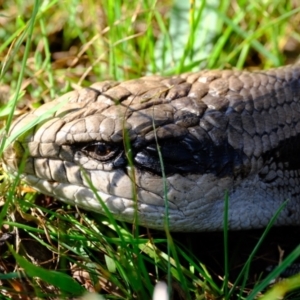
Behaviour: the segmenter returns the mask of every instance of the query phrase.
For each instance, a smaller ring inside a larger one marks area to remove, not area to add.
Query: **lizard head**
[[[233,72],[205,71],[180,77],[166,78],[156,76],[143,78],[122,83],[108,82],[97,83],[88,88],[71,92],[52,102],[48,103],[16,120],[9,134],[13,135],[35,120],[46,114],[43,121],[25,132],[6,149],[3,158],[7,169],[16,173],[22,164],[22,177],[27,183],[43,193],[51,195],[63,201],[91,211],[104,213],[108,210],[118,219],[130,222],[136,221],[140,224],[152,228],[163,229],[168,214],[171,230],[183,231],[218,230],[223,228],[224,202],[225,192],[229,194],[231,208],[229,212],[230,228],[237,229],[265,226],[269,219],[262,220],[261,214],[272,216],[278,206],[273,205],[272,209],[262,210],[266,206],[264,199],[270,196],[259,174],[264,168],[263,153],[255,153],[254,141],[257,129],[252,117],[255,110],[248,99],[224,76],[238,76]]]

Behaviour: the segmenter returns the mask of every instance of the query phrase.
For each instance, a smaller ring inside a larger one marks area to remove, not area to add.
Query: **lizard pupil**
[[[101,156],[105,156],[109,154],[112,150],[110,146],[108,145],[102,144],[104,143],[100,143],[95,145],[95,151],[94,149],[95,154]]]

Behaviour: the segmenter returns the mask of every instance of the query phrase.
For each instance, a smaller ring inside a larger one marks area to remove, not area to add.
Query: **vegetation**
[[[93,82],[105,80],[122,80],[156,73],[167,75],[197,70],[204,68],[263,68],[275,67],[295,61],[299,53],[300,37],[299,19],[300,11],[295,0],[268,0],[262,1],[226,0],[204,1],[134,0],[130,1],[112,0],[56,0],[42,1],[0,0],[0,119],[3,136],[7,132],[13,118],[79,86],[87,86]],[[19,182],[19,176],[13,180],[7,172],[2,172],[0,191],[0,234],[0,294],[2,298],[26,299],[39,298],[52,299],[77,297],[86,292],[94,292],[108,299],[151,299],[156,280],[166,280],[171,288],[174,299],[253,299],[261,294],[266,299],[274,299],[300,287],[300,276],[293,277],[277,285],[270,292],[264,293],[271,282],[299,256],[299,247],[295,247],[295,242],[288,241],[287,249],[293,249],[281,265],[263,279],[263,268],[255,268],[259,256],[268,256],[267,250],[258,254],[263,244],[273,248],[272,239],[277,241],[278,231],[265,233],[225,233],[223,247],[223,233],[174,234],[152,231],[117,222],[111,218],[81,211],[38,193]],[[296,236],[294,229],[288,229],[281,236]],[[0,149],[0,154],[6,144],[3,138]],[[289,299],[296,298],[300,294],[289,294]]]

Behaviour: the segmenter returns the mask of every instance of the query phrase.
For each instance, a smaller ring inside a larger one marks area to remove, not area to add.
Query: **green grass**
[[[105,80],[123,80],[155,73],[166,75],[198,70],[202,68],[261,68],[276,67],[293,60],[299,46],[300,36],[298,27],[300,11],[292,1],[221,1],[170,1],[136,0],[130,1],[110,0],[106,1],[78,0],[52,1],[16,1],[6,0],[0,6],[1,25],[0,30],[0,100],[3,88],[9,88],[9,94],[0,106],[0,118],[3,135],[7,132],[13,118],[78,86],[87,86],[93,82]],[[10,181],[9,174],[1,175],[1,199],[5,200],[0,212],[1,232],[15,232],[18,242],[8,247],[0,246],[0,262],[4,270],[0,275],[0,293],[4,299],[23,294],[49,299],[79,296],[83,290],[96,292],[110,299],[151,299],[155,282],[160,279],[173,280],[173,293],[185,295],[183,299],[253,299],[260,292],[264,293],[269,281],[277,276],[280,270],[276,269],[265,280],[250,284],[248,276],[257,248],[252,251],[237,282],[231,282],[228,247],[220,250],[225,253],[224,274],[219,273],[204,266],[192,249],[171,233],[160,233],[117,222],[110,216],[106,217],[84,212],[39,195],[17,181]],[[265,294],[264,299],[274,299],[275,295],[283,295],[299,286],[299,276],[278,285],[271,291]],[[297,247],[279,267],[283,270],[300,255]],[[286,46],[291,40],[295,41],[295,50]],[[1,142],[0,154],[6,144]],[[227,231],[223,237],[227,245]]]

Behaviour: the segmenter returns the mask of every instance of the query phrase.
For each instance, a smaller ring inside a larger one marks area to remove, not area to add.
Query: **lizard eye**
[[[88,156],[98,160],[101,161],[106,161],[114,157],[117,153],[119,149],[119,147],[105,143],[100,142],[96,142],[82,148],[81,152]]]

